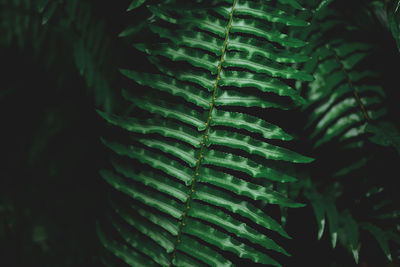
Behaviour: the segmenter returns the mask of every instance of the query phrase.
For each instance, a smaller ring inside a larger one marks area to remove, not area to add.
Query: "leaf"
[[[361,223],[360,226],[361,227],[365,230],[369,232],[378,242],[381,248],[385,254],[389,261],[392,261],[392,257],[390,252],[388,242],[388,238],[385,232],[380,228],[370,223]]]
[[[148,237],[152,240],[158,244],[168,253],[172,252],[174,249],[175,238],[167,232],[152,224],[142,218],[137,216],[133,217],[125,210],[118,208],[115,203],[111,205],[119,216],[126,222],[131,226],[138,230],[139,232]]]
[[[52,16],[56,10],[57,6],[57,4],[56,2],[52,2],[49,7],[48,6],[44,12],[43,11],[42,25],[46,24],[48,21]],[[41,9],[42,11],[43,9],[43,8]],[[42,12],[40,10],[38,11]]]
[[[248,218],[255,223],[266,228],[277,232],[283,236],[289,237],[280,224],[267,215],[250,203],[241,201],[233,196],[226,193],[221,190],[215,189],[206,185],[202,185],[199,190],[195,191],[193,198],[220,207],[224,208],[233,212],[239,214],[244,217]]]
[[[187,201],[186,188],[182,185],[167,178],[157,174],[150,172],[137,172],[131,167],[123,164],[116,161],[112,161],[113,166],[117,172],[121,174],[138,182],[142,183],[147,186],[169,195],[179,200],[184,203]]]
[[[398,130],[395,125],[389,122],[381,122],[376,125],[372,124],[371,123],[366,125],[365,131],[374,134],[373,136],[369,137],[369,140],[374,143],[379,145],[386,146],[391,146],[395,148],[400,155],[400,134]]]
[[[128,11],[132,11],[132,10],[137,8],[141,6],[142,4],[146,2],[146,0],[133,0],[129,6],[127,10]]]
[[[161,101],[157,103],[153,103],[147,99],[141,99],[133,97],[127,90],[122,90],[122,96],[136,106],[151,113],[160,115],[166,118],[170,118],[175,119],[188,124],[195,127],[200,131],[204,130],[206,128],[203,117],[205,118],[205,116],[195,110],[188,111],[184,105],[177,105],[173,106]]]
[[[211,264],[215,266],[233,266],[232,262],[226,259],[215,251],[203,245],[194,239],[184,235],[180,241],[177,249],[186,253],[204,262]],[[176,264],[180,264],[180,262],[174,259],[173,262]]]
[[[140,74],[136,72],[122,69],[120,72],[129,78],[142,85],[150,86],[155,89],[172,94],[172,95],[182,97],[186,100],[199,106],[205,109],[209,107],[209,102],[207,98],[205,93],[199,92],[192,89],[187,85],[183,84],[172,78],[164,76],[159,75],[143,74],[145,73]],[[155,80],[157,82],[151,82]]]
[[[221,211],[211,206],[208,206],[195,202],[192,204],[192,208],[187,215],[189,216],[207,221],[226,229],[230,232],[236,232],[239,237],[245,238],[252,242],[260,245],[265,247],[265,248],[277,251],[286,255],[290,255],[287,252],[273,241],[265,236],[237,220]]]
[[[154,195],[155,194],[150,194],[151,190],[139,190],[139,187],[132,185],[128,186],[127,182],[123,180],[118,176],[111,172],[103,169],[100,173],[105,180],[116,189],[126,194],[132,198],[137,200],[148,206],[155,208],[165,213],[170,215],[175,218],[181,218],[182,214],[181,210],[181,204],[169,199],[164,196],[160,194]]]
[[[209,145],[213,144],[217,145],[221,145],[233,148],[240,149],[247,152],[251,154],[256,154],[266,159],[280,160],[298,163],[308,163],[312,161],[312,159],[293,152],[289,150],[276,146],[270,145],[267,143],[256,140],[248,136],[236,133],[233,133],[220,130],[210,130],[209,136],[207,139],[206,144]]]
[[[344,227],[345,234],[347,239],[350,246],[350,249],[352,253],[355,260],[356,264],[358,264],[359,258],[359,249],[358,245],[359,239],[359,233],[358,224],[353,218],[348,210],[346,210],[341,214],[340,218]]]
[[[257,133],[261,134],[264,138],[269,139],[277,139],[285,141],[293,140],[293,137],[283,131],[282,129],[275,125],[267,122],[259,118],[244,113],[234,112],[225,112],[214,108],[212,114],[211,126],[225,126],[232,127],[238,129],[244,129],[248,131],[253,133]]]
[[[325,211],[326,211],[324,203],[323,198],[319,193],[314,190],[312,191],[307,191],[305,194],[306,198],[307,197],[311,203],[316,219],[318,226],[318,231],[317,236],[319,240],[322,238],[325,227],[325,221],[326,223],[325,215]]]
[[[120,258],[125,262],[130,265],[141,266],[145,267],[146,266],[157,266],[154,262],[150,262],[143,256],[138,252],[129,248],[128,246],[121,244],[116,241],[107,239],[105,235],[98,224],[96,224],[96,227],[97,233],[104,247],[110,251],[115,255]]]
[[[267,255],[260,252],[250,247],[243,243],[238,242],[230,236],[214,228],[212,228],[195,220],[189,219],[187,221],[191,227],[184,227],[183,232],[196,236],[202,239],[206,242],[214,245],[222,249],[222,250],[229,251],[241,256],[241,257],[250,259],[254,262],[258,263],[269,264],[277,266],[282,266]]]
[[[42,13],[49,2],[49,0],[39,0],[37,4],[38,11],[41,13]]]

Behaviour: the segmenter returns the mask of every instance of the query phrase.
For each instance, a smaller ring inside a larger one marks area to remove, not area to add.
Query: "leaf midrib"
[[[226,28],[224,44],[221,50],[221,56],[218,65],[217,72],[217,76],[214,84],[214,88],[210,104],[209,113],[206,123],[205,122],[206,127],[203,136],[201,144],[199,156],[196,162],[195,174],[193,175],[191,187],[188,196],[186,204],[186,208],[180,220],[179,228],[178,229],[177,242],[175,245],[174,251],[172,252],[171,265],[172,267],[172,262],[175,257],[177,247],[181,240],[182,229],[185,225],[185,220],[187,216],[188,212],[190,208],[190,204],[193,194],[195,190],[196,178],[198,177],[199,173],[200,164],[203,157],[203,152],[206,145],[206,140],[208,137],[208,132],[210,127],[210,123],[212,118],[212,114],[216,97],[217,90],[223,63],[226,49],[228,42],[228,38],[232,23],[235,7],[237,0],[233,0],[233,2],[229,18],[228,24]]]

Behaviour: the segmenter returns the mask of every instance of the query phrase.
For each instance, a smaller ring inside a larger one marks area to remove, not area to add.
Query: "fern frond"
[[[377,73],[367,69],[363,66],[374,47],[365,41],[355,40],[350,37],[357,29],[343,25],[343,20],[334,8],[318,8],[318,14],[313,21],[306,38],[312,40],[308,49],[312,59],[304,64],[306,69],[314,74],[315,80],[307,84],[305,94],[306,103],[305,109],[309,114],[307,127],[310,131],[310,139],[315,147],[321,154],[320,159],[322,163],[322,155],[330,155],[325,160],[331,164],[333,158],[344,157],[337,160],[334,167],[324,172],[328,180],[322,181],[319,176],[302,183],[305,189],[305,196],[309,201],[313,208],[318,225],[318,240],[322,237],[327,220],[333,248],[337,241],[349,249],[358,263],[361,238],[364,234],[360,229],[372,231],[385,254],[391,259],[387,243],[378,230],[380,222],[376,222],[379,215],[378,209],[365,216],[359,213],[357,209],[371,210],[372,201],[362,195],[372,186],[367,183],[368,179],[376,179],[376,177],[368,177],[368,173],[360,174],[362,167],[366,168],[373,165],[374,154],[370,150],[368,141],[370,129],[376,129],[376,124],[386,116],[387,110],[385,106],[386,95],[382,88],[377,81]],[[346,210],[338,204],[345,199],[346,194],[357,203]],[[338,181],[347,186],[356,187],[351,193],[340,187]],[[373,225],[367,229],[362,225]],[[336,33],[340,30],[340,38]]]
[[[285,238],[289,237],[280,224],[260,209],[262,202],[283,207],[299,207],[303,206],[275,190],[276,184],[297,181],[291,170],[293,163],[308,163],[313,159],[293,152],[282,143],[293,138],[281,128],[254,114],[254,110],[260,112],[269,108],[284,110],[305,103],[293,86],[293,81],[310,81],[313,76],[296,68],[293,63],[304,62],[308,58],[296,52],[307,43],[288,35],[280,28],[289,26],[306,27],[308,22],[294,15],[294,10],[287,6],[289,11],[281,11],[267,2],[243,1],[234,0],[205,3],[183,3],[172,1],[146,7],[154,17],[148,27],[157,41],[137,43],[133,47],[147,55],[148,60],[158,69],[159,73],[144,73],[122,68],[121,73],[131,81],[130,86],[122,91],[123,96],[143,118],[112,115],[99,111],[100,115],[110,123],[126,130],[127,140],[120,142],[102,140],[104,144],[118,155],[111,161],[115,171],[102,170],[101,174],[115,189],[128,195],[136,207],[143,206],[142,213],[120,209],[117,201],[112,205],[118,219],[110,218],[114,227],[132,248],[148,256],[150,260],[162,265],[182,265],[205,264],[222,266],[235,264],[240,258],[259,263],[279,266],[278,262],[269,255],[268,251],[289,255],[274,239],[265,235],[264,230],[276,232]],[[140,247],[129,238],[128,228],[140,232],[141,239],[145,240]],[[146,227],[145,208],[151,209],[152,226]],[[281,0],[281,4],[301,8],[296,2]],[[126,224],[126,231],[117,221],[122,219]],[[168,219],[170,227],[169,232],[163,224]],[[127,158],[133,159],[135,167],[131,167]],[[133,90],[132,85],[141,91],[140,96]],[[154,247],[158,253],[149,252]],[[269,143],[275,139],[278,143]]]

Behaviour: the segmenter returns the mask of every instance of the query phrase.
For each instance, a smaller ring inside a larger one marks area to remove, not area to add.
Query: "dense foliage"
[[[354,266],[383,266],[400,263],[400,201],[396,185],[400,148],[399,119],[396,95],[397,71],[399,64],[400,22],[398,1],[290,0],[265,1],[257,0],[139,0],[108,3],[88,0],[1,0],[0,5],[0,51],[2,67],[5,71],[0,96],[3,123],[1,145],[3,152],[0,186],[0,250],[5,266],[135,266],[167,265],[188,266],[213,265]]]

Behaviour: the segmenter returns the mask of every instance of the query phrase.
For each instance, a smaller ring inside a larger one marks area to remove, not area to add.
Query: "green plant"
[[[100,173],[106,183],[108,204],[95,228],[103,248],[98,252],[103,264],[111,266],[201,265],[294,265],[345,266],[359,262],[371,264],[376,254],[378,267],[389,261],[398,262],[400,241],[399,228],[400,204],[395,183],[400,143],[399,125],[395,95],[396,69],[386,62],[400,63],[395,46],[399,39],[398,20],[398,1],[280,0],[137,0],[116,4],[127,8],[126,13],[99,12],[100,1],[2,0],[0,4],[0,46],[34,54],[36,64],[45,66],[59,87],[57,92],[67,92],[75,73],[83,77],[82,84],[89,88],[100,114],[110,127],[98,133],[110,159],[109,164],[103,163]],[[35,133],[27,158],[31,167],[39,164],[52,138],[64,130],[59,122],[78,117],[81,111],[68,110],[48,107],[46,119]],[[0,239],[17,230],[18,221],[25,220],[30,209],[26,208],[25,215],[18,217],[14,203],[6,193],[0,200],[0,215],[7,219],[0,223]],[[35,226],[34,242],[42,242],[50,232],[44,222]],[[0,93],[0,100],[5,103],[23,86],[7,83],[8,88]],[[299,235],[310,224],[318,249]],[[330,246],[345,256],[318,259],[319,250],[330,251]],[[56,172],[52,166],[48,171],[53,178]],[[294,253],[294,263],[287,258]],[[101,157],[93,153],[92,160]],[[120,99],[118,92],[123,87]]]
[[[121,254],[125,247],[107,239],[100,230],[105,247],[129,263],[147,265],[152,262],[164,265],[191,265],[190,261],[208,263],[214,265],[229,265],[235,262],[237,256],[257,263],[279,265],[274,259],[268,256],[265,249],[287,254],[283,248],[263,233],[267,230],[274,231],[285,237],[289,237],[279,223],[262,211],[263,206],[278,205],[282,207],[298,207],[302,206],[276,190],[277,184],[296,181],[295,174],[290,171],[291,163],[307,163],[312,159],[292,152],[273,140],[286,141],[293,138],[277,126],[253,114],[266,114],[270,108],[285,110],[302,102],[300,95],[290,86],[294,80],[311,81],[311,75],[295,69],[292,64],[302,62],[307,58],[296,52],[307,43],[287,35],[289,27],[305,27],[308,22],[293,16],[294,8],[302,9],[295,1],[281,1],[275,9],[264,3],[235,1],[205,5],[175,1],[148,7],[154,18],[145,27],[161,37],[160,41],[135,44],[136,48],[148,54],[149,59],[162,74],[152,74],[122,69],[121,73],[133,80],[145,92],[137,96],[130,90],[123,90],[123,97],[134,105],[133,115],[143,111],[143,118],[135,118],[128,114],[117,116],[99,112],[107,121],[132,133],[125,144],[104,140],[105,145],[117,154],[137,160],[132,162],[120,159],[112,160],[114,171],[103,170],[101,174],[113,187],[129,196],[134,200],[128,209],[123,209],[116,203],[114,207],[118,216],[111,219],[113,225],[127,243],[148,257],[144,258],[135,253]],[[288,11],[277,11],[280,5]],[[137,232],[129,230],[128,226],[135,228]]]

